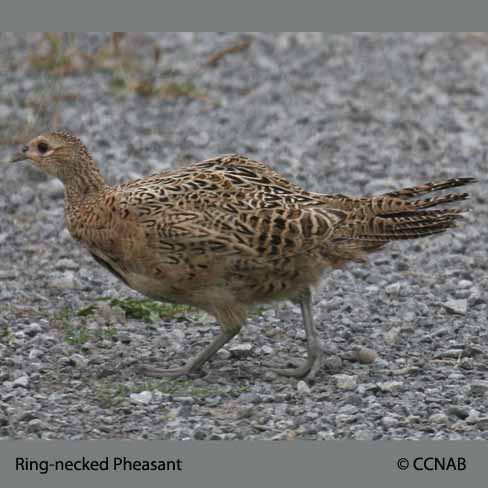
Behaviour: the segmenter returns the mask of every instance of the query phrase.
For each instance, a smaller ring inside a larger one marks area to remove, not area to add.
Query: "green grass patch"
[[[189,82],[170,82],[161,85],[155,89],[155,93],[164,98],[175,98],[179,97],[198,98],[205,99],[207,95],[203,91],[196,87],[195,83]]]
[[[193,82],[189,81],[178,82],[174,81],[163,83],[159,83],[151,77],[145,78],[140,80],[136,80],[130,77],[126,78],[119,76],[114,76],[109,83],[109,88],[113,95],[118,96],[128,95],[132,92],[143,97],[157,97],[167,99],[171,99],[183,97],[206,100],[208,98],[206,92],[196,86]]]
[[[133,392],[138,393],[142,391],[158,391],[164,394],[175,396],[190,396],[199,398],[203,398],[215,395],[231,394],[238,395],[246,392],[250,389],[248,385],[241,385],[237,387],[227,387],[214,385],[210,385],[207,387],[199,387],[193,386],[193,381],[188,379],[163,378],[159,380],[151,380],[144,382],[144,384],[136,388]]]
[[[87,307],[76,312],[66,307],[53,317],[55,324],[63,331],[65,343],[75,346],[80,346],[93,339],[101,340],[105,339],[109,340],[117,336],[118,331],[114,326],[103,326],[96,328],[88,328],[85,318],[93,312],[87,309],[91,307]],[[93,311],[96,309],[93,306]]]
[[[167,394],[175,396],[185,396],[206,397],[211,394],[211,389],[203,387],[193,387],[192,380],[164,378],[160,380],[147,380],[143,385],[139,386],[135,392],[147,391],[158,391],[164,394]]]
[[[0,337],[4,338],[9,346],[12,346],[16,344],[16,337],[11,327],[7,325],[7,326],[2,327],[0,330]]]
[[[75,310],[66,307],[53,316],[54,324],[63,331],[65,342],[75,346],[80,346],[91,340],[110,340],[117,336],[118,331],[117,328],[109,324],[95,328],[89,328],[87,325],[87,318],[97,314],[97,305],[95,304]],[[99,301],[107,302],[112,307],[118,307],[123,310],[127,318],[131,318],[141,320],[148,323],[156,323],[162,318],[171,318],[179,316],[191,310],[189,306],[162,303],[148,299],[143,299],[127,298],[123,299],[113,298],[100,298]]]
[[[143,391],[149,391],[153,392],[158,391],[163,394],[175,396],[190,396],[196,398],[204,398],[215,395],[230,395],[237,396],[243,393],[250,391],[250,387],[244,384],[234,387],[228,387],[221,385],[210,385],[207,387],[198,387],[194,386],[192,380],[177,378],[165,378],[163,379],[151,379],[139,385],[134,386],[130,386],[120,383],[115,383],[109,379],[98,380],[95,385],[95,396],[102,407],[107,408],[116,407],[128,401],[131,393],[139,393]]]
[[[157,322],[160,318],[173,317],[180,315],[190,310],[189,306],[183,305],[167,304],[148,299],[134,299],[130,298],[122,299],[113,298],[108,301],[111,306],[118,306],[124,310],[128,318],[140,319],[150,323]]]
[[[123,384],[115,384],[110,380],[97,381],[95,388],[95,397],[103,408],[109,408],[116,407],[127,401],[130,391],[129,387]]]
[[[98,308],[94,305],[89,305],[91,306],[84,307],[76,311],[76,316],[81,317],[86,317],[91,315],[95,313],[97,309]]]
[[[109,86],[112,93],[117,96],[120,96],[129,92],[129,88],[127,81],[127,80],[121,77],[115,77],[110,80]]]
[[[143,299],[127,298],[123,299],[113,298],[101,298],[100,301],[105,301],[112,307],[118,307],[124,310],[127,318],[132,318],[142,320],[148,323],[154,323],[163,318],[173,317],[181,315],[191,310],[189,306],[163,303],[149,299]],[[80,317],[85,317],[96,313],[97,308],[95,304],[78,310],[76,315]]]
[[[64,332],[64,339],[66,343],[79,346],[84,344],[90,340],[91,336],[90,332],[84,322],[76,321],[74,319],[74,313],[70,308],[66,307],[54,316],[55,324]]]

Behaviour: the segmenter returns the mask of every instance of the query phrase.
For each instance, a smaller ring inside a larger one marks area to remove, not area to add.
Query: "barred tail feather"
[[[412,201],[409,198],[476,182],[475,178],[456,178],[436,183],[429,183],[388,193],[368,199],[339,224],[334,240],[341,241],[343,245],[347,240],[354,247],[368,251],[380,248],[388,241],[395,240],[412,239],[442,233],[448,229],[456,226],[456,222],[465,210],[458,208],[454,208],[427,210],[440,205],[462,201],[469,198],[469,193],[455,193]]]
[[[476,178],[468,177],[462,178],[454,178],[437,182],[432,182],[425,184],[386,193],[381,196],[386,196],[403,199],[407,199],[412,197],[446,189],[462,186],[477,182]]]

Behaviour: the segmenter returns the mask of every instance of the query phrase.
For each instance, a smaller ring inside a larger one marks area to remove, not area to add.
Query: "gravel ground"
[[[488,212],[486,158],[488,143],[488,36],[480,34],[210,34],[167,33],[124,37],[120,42],[121,55],[107,56],[104,66],[86,67],[90,62],[75,53],[73,46],[92,54],[110,38],[106,35],[79,35],[67,44],[72,66],[62,75],[33,68],[50,56],[39,35],[0,35],[0,160],[5,161],[25,135],[58,123],[80,136],[98,160],[107,179],[113,183],[229,152],[243,153],[262,160],[309,189],[326,193],[372,194],[411,184],[455,176],[478,176],[480,183],[472,187],[471,211],[459,228],[445,236],[389,245],[385,251],[372,255],[368,265],[353,265],[327,273],[313,301],[317,325],[329,353],[327,365],[314,383],[285,379],[265,369],[267,363],[305,356],[305,342],[298,307],[287,304],[257,310],[242,333],[205,368],[205,376],[189,380],[156,381],[143,377],[136,368],[143,361],[173,367],[203,348],[218,332],[213,320],[196,311],[169,310],[161,320],[149,323],[125,313],[122,307],[98,298],[140,298],[98,267],[68,235],[63,222],[62,185],[24,164],[2,164],[0,198],[0,438],[315,439],[488,439],[487,322],[488,298]],[[250,40],[249,48],[225,55],[214,67],[207,64],[209,56],[242,40]],[[163,95],[143,96],[140,81],[153,76]],[[124,69],[119,68],[118,58],[128,58]],[[76,315],[88,306],[91,315]]]

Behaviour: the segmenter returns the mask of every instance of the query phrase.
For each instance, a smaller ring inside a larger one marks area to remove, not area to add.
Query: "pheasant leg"
[[[195,357],[187,362],[184,367],[167,369],[154,367],[147,365],[142,366],[142,372],[148,376],[159,378],[168,377],[177,377],[193,373],[199,370],[205,362],[207,362],[216,352],[233,338],[239,332],[238,331],[224,331],[206,348]]]
[[[307,344],[308,356],[304,364],[295,368],[270,368],[275,372],[281,375],[300,378],[307,376],[308,379],[313,379],[316,375],[322,365],[323,351],[321,347],[319,337],[313,321],[311,299],[311,295],[308,290],[300,299],[299,302],[301,309],[304,326],[306,334]]]

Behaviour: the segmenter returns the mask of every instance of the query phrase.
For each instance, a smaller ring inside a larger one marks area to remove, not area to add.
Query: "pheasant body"
[[[326,268],[341,266],[348,261],[365,261],[367,253],[380,249],[390,240],[417,238],[443,232],[455,224],[463,210],[457,208],[431,209],[438,205],[467,199],[467,193],[455,193],[433,198],[417,198],[422,195],[471,183],[473,178],[458,178],[405,189],[370,198],[357,198],[308,192],[287,180],[262,163],[237,155],[227,155],[200,162],[183,169],[161,173],[114,187],[106,185],[96,165],[86,149],[78,139],[64,132],[41,135],[29,143],[24,153],[39,166],[62,180],[65,186],[65,216],[69,232],[85,246],[96,260],[129,286],[145,295],[159,300],[196,306],[216,316],[222,328],[222,335],[187,367],[168,371],[175,375],[195,370],[240,330],[251,304],[289,299],[302,305],[310,355],[320,356],[310,312],[310,287],[315,286]],[[315,359],[302,368],[286,371],[291,374],[303,375],[319,369]],[[49,147],[47,155],[38,154],[41,143]]]

